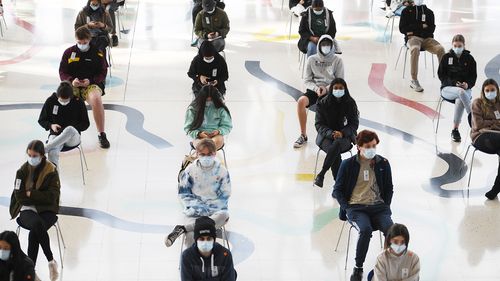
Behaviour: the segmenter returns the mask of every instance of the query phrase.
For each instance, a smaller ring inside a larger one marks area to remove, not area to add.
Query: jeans
[[[225,46],[225,42],[224,38],[221,38],[211,41],[217,52],[220,52],[224,50]],[[199,49],[202,43],[206,40],[209,40],[207,39],[201,39],[201,37],[198,41],[198,49]]]
[[[185,246],[188,247],[192,246],[195,241],[194,240],[194,232],[195,222],[198,217],[190,217],[186,216],[185,220],[185,224],[184,226],[186,230],[185,237]],[[213,221],[214,219],[216,229],[219,229],[224,226],[227,222],[229,218],[229,215],[227,211],[219,211],[209,216]]]
[[[53,255],[50,246],[50,241],[49,236],[47,232],[49,228],[53,226],[57,221],[57,216],[54,212],[46,211],[48,212],[37,213],[33,211],[29,210],[24,210],[26,211],[21,211],[18,220],[20,226],[26,229],[30,230],[29,234],[28,255],[35,264],[37,259],[38,254],[39,246],[40,245],[46,257],[49,262],[53,260]]]
[[[54,135],[50,135],[47,143],[45,147],[48,154],[48,160],[58,167],[59,158],[59,154],[61,150],[62,150],[64,146],[69,147],[75,147],[79,145],[81,141],[81,137],[78,131],[74,127],[70,126],[64,129],[58,136]]]
[[[379,204],[377,205],[351,205],[346,209],[348,221],[352,224],[359,234],[356,250],[356,255],[355,259],[356,263],[356,267],[362,268],[366,257],[373,231],[378,230],[382,231],[386,235],[388,230],[393,224],[391,217],[392,213],[388,204]]]
[[[322,142],[320,146],[321,150],[325,151],[327,154],[325,159],[321,170],[318,174],[318,176],[324,176],[328,169],[331,169],[334,179],[336,179],[337,174],[340,167],[341,161],[341,153],[349,149],[351,143],[351,139],[344,138],[333,140],[325,138]]]
[[[314,43],[310,41],[309,40],[307,47],[307,54],[306,52],[307,57],[311,57],[309,56],[313,55],[317,53],[317,45]]]
[[[444,87],[441,91],[441,95],[444,99],[449,100],[455,100],[454,124],[460,124],[462,117],[464,108],[469,115],[471,111],[471,105],[472,93],[471,89],[465,90],[459,87],[447,86],[449,87]]]

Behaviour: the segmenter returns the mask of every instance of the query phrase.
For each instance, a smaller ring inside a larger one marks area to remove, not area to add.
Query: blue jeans
[[[355,227],[359,234],[356,250],[356,255],[355,259],[356,263],[356,267],[362,268],[366,257],[373,231],[378,230],[382,231],[386,235],[387,231],[393,224],[391,217],[392,213],[388,204],[379,204],[377,205],[350,205],[347,209],[347,217],[350,223]]]
[[[317,45],[314,43],[310,41],[309,40],[307,47],[307,57],[308,57],[317,53]]]
[[[458,87],[448,86],[441,89],[441,96],[447,100],[451,100],[455,101],[454,124],[460,124],[464,110],[464,108],[469,115],[471,111],[471,107],[472,93],[471,89],[463,90],[465,89]]]

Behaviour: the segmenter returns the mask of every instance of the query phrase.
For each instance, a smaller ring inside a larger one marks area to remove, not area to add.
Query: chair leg
[[[18,226],[16,230],[16,234],[19,238],[20,230],[20,226]]]
[[[82,155],[82,151],[80,147],[76,147],[79,149],[80,155],[81,170],[83,185],[85,185],[86,184],[85,179],[85,175],[83,165],[84,165]]]
[[[382,235],[382,231],[379,231],[379,235],[380,245],[381,249],[383,249],[383,242]]]
[[[66,246],[64,238],[62,234],[61,228],[59,222],[56,222],[58,232],[61,238],[61,240],[63,244],[64,249],[66,249]]]
[[[393,16],[392,19],[391,36],[390,34],[390,43],[392,43],[392,41],[394,29],[395,16]]]
[[[316,155],[315,165],[313,177],[313,188],[314,186],[314,180],[317,174],[317,167],[319,158],[319,154],[321,150],[320,148],[319,148]]]
[[[351,231],[354,226],[350,226],[348,235],[347,248],[345,261],[345,265],[344,270],[347,270],[347,266],[349,254],[350,242]]]
[[[434,55],[431,55],[432,67],[433,78],[435,78],[435,72],[434,59]]]
[[[118,36],[120,40],[122,38],[121,31],[122,31],[120,27],[121,27],[121,14],[120,9],[119,7],[117,11],[115,11],[116,21],[118,28]]]
[[[80,144],[79,148],[81,153],[82,158],[83,158],[86,170],[88,171],[88,168],[86,159],[83,149],[82,145]]]
[[[59,230],[57,224],[57,222],[54,226],[56,230],[57,241],[58,243],[58,247],[60,258],[61,264],[61,268],[64,268],[64,258],[62,252],[61,244],[61,240]]]
[[[405,77],[405,75],[407,62],[408,50],[410,49],[405,46],[406,50],[405,51],[404,63],[403,72],[403,80]]]
[[[474,149],[472,154],[472,158],[470,168],[468,182],[467,189],[469,189],[470,185],[471,178],[473,165],[474,161],[475,151],[476,153],[477,149]]]
[[[438,114],[434,116],[433,121],[434,124],[436,118],[437,118],[437,122],[435,130],[435,134],[437,134],[440,121],[440,117],[441,113],[442,104],[444,100],[441,96],[440,99],[438,102],[438,104],[436,110]]]
[[[344,221],[342,225],[342,227],[339,235],[338,238],[335,249],[335,253],[338,249],[338,248],[343,232],[344,229],[346,224],[346,221]]]
[[[183,237],[181,245],[180,252],[179,264],[178,269],[181,270],[182,256],[185,240],[186,238],[186,234],[183,234]]]
[[[424,51],[424,64],[426,70],[427,68],[427,62],[426,55],[426,51]]]
[[[224,164],[226,168],[227,171],[228,169],[228,167],[226,157],[225,149],[223,148],[221,149],[223,153],[224,163]]]
[[[291,32],[293,20],[293,16],[292,11],[290,14],[289,27],[288,39],[290,40],[291,38]]]
[[[402,46],[400,49],[397,60],[395,66],[394,70],[396,70],[399,62],[402,51],[405,46]]]
[[[227,232],[225,228],[225,226],[222,227],[223,235],[223,242],[227,245],[227,249],[230,251],[229,238]]]

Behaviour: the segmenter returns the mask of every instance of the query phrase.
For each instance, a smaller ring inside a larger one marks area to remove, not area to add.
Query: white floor
[[[62,280],[179,280],[178,263],[180,242],[168,249],[163,246],[164,234],[181,221],[181,209],[176,196],[176,177],[183,155],[189,151],[188,140],[182,131],[184,111],[191,100],[191,80],[185,75],[196,49],[189,47],[191,37],[190,0],[127,0],[127,8],[121,17],[129,34],[123,34],[119,47],[112,50],[114,64],[106,95],[106,125],[112,149],[103,150],[98,147],[94,123],[82,136],[89,167],[86,186],[82,185],[78,153],[67,153],[61,160],[62,199],[63,213],[74,211],[86,217],[60,215],[60,223],[67,245]],[[337,219],[338,206],[331,196],[332,175],[328,174],[324,188],[311,187],[317,146],[311,140],[304,149],[294,150],[291,146],[299,134],[293,88],[303,91],[296,44],[298,23],[294,17],[291,41],[286,26],[289,16],[286,4],[282,12],[279,0],[227,0],[226,4],[231,23],[226,52],[230,73],[226,102],[233,115],[234,129],[228,139],[226,154],[234,188],[230,203],[231,218],[228,227],[239,280],[347,280],[353,266],[355,234],[352,239],[348,270],[344,271],[347,235],[343,235],[338,253],[334,249],[342,223]],[[362,127],[377,130],[381,138],[379,153],[391,160],[395,187],[393,219],[408,226],[411,233],[410,248],[419,254],[422,264],[421,280],[499,280],[500,238],[500,206],[498,200],[487,202],[482,194],[491,186],[496,173],[498,158],[480,153],[476,154],[469,197],[466,191],[468,174],[461,173],[460,168],[468,143],[466,122],[460,127],[464,139],[460,145],[450,141],[453,106],[444,103],[439,133],[434,135],[432,117],[438,98],[439,80],[432,75],[431,55],[427,55],[427,70],[422,59],[420,77],[425,93],[410,91],[408,78],[402,79],[402,61],[395,72],[394,65],[403,41],[396,24],[392,44],[384,34],[386,20],[377,0],[371,12],[369,1],[327,0],[327,6],[334,11],[349,87],[361,111]],[[0,155],[0,229],[16,229],[15,221],[9,221],[8,206],[16,169],[23,163],[25,145],[33,138],[46,139],[46,133],[36,122],[40,105],[58,84],[58,63],[64,49],[73,43],[73,21],[84,1],[4,1],[7,29],[0,41]],[[487,74],[499,77],[498,0],[428,0],[436,16],[436,39],[448,49],[453,34],[463,33],[478,64],[478,82],[472,93],[475,97]],[[370,270],[379,251],[379,240],[375,235],[364,267]],[[41,252],[36,269],[43,280],[48,280],[47,264]],[[308,122],[309,137],[313,140],[316,135],[312,112]],[[388,98],[392,94],[415,102],[399,103]],[[54,254],[58,258],[55,232],[50,230]],[[27,234],[25,230],[21,235],[22,246],[27,246]],[[137,114],[145,116],[143,125]],[[420,104],[427,106],[416,110]]]

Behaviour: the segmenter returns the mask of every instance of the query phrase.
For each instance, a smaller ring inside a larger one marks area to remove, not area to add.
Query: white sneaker
[[[411,80],[410,87],[411,88],[415,90],[417,92],[423,92],[424,90],[419,83],[419,81],[417,80]]]
[[[51,281],[56,281],[58,278],[59,277],[58,266],[55,260],[53,260],[48,263],[49,269],[49,276]]]

